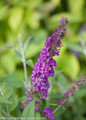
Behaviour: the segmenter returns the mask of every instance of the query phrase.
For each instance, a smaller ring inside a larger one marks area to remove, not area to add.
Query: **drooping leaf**
[[[27,120],[31,117],[34,118],[35,114],[35,103],[34,102],[36,101],[33,100],[24,108],[22,116],[25,120]]]

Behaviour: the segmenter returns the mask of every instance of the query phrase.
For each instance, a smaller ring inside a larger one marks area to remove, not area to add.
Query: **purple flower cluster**
[[[54,74],[54,70],[53,67],[57,67],[56,61],[51,57],[58,55],[56,56],[59,56],[60,49],[62,46],[61,38],[62,40],[64,36],[64,32],[66,31],[66,26],[65,26],[68,22],[67,18],[63,17],[62,17],[59,23],[59,25],[55,31],[54,29],[54,34],[53,34],[46,40],[45,47],[43,48],[41,53],[40,54],[40,58],[39,56],[38,61],[34,67],[32,72],[31,79],[31,84],[35,85],[34,86],[31,90],[29,87],[26,87],[26,91],[25,92],[27,100],[24,101],[24,105],[20,107],[22,108],[20,109],[22,109],[29,103],[38,95],[40,95],[40,99],[45,99],[47,97],[49,86],[50,88],[48,78],[52,76],[53,78]],[[76,84],[77,85],[72,86],[69,91],[65,92],[64,95],[64,99],[61,98],[57,103],[58,107],[53,111],[53,110],[49,108],[45,108],[42,113],[40,106],[39,108],[40,102],[36,100],[35,101],[35,111],[39,111],[41,113],[45,114],[46,118],[51,119],[49,120],[54,120],[55,118],[55,116],[53,114],[62,106],[66,104],[67,99],[68,99],[72,96],[73,96],[76,91],[77,88],[80,87],[81,87],[81,83],[84,81],[86,81],[86,76],[82,76],[82,80],[78,80]]]
[[[56,61],[51,57],[58,55],[56,56],[59,56],[59,52],[61,47],[62,47],[61,39],[63,39],[64,35],[65,30],[66,32],[66,26],[65,26],[68,22],[67,18],[63,17],[62,17],[59,23],[59,27],[58,25],[57,30],[54,30],[54,34],[51,35],[53,36],[51,36],[46,40],[45,47],[43,48],[37,63],[36,64],[33,69],[31,77],[31,84],[35,85],[34,86],[35,92],[36,90],[39,94],[40,92],[41,97],[39,98],[43,99],[47,97],[49,86],[50,88],[48,78],[52,76],[54,76],[54,71],[53,67],[57,67]]]
[[[51,120],[54,120],[55,118],[56,117],[52,114],[53,112],[53,110],[49,108],[47,108],[42,111],[46,114],[44,115]]]

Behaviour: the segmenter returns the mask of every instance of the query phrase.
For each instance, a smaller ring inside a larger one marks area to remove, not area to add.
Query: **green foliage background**
[[[23,42],[27,42],[30,36],[31,38],[28,44],[25,55],[27,60],[32,59],[32,60],[28,61],[27,67],[28,73],[28,81],[31,79],[29,78],[31,74],[33,65],[36,63],[41,51],[44,46],[45,41],[48,37],[50,35],[53,33],[52,31],[57,28],[59,20],[60,20],[61,16],[67,17],[69,21],[69,23],[67,26],[67,30],[65,36],[66,37],[62,40],[63,44],[63,48],[61,49],[60,56],[56,57],[53,57],[56,59],[58,67],[54,69],[56,74],[55,74],[54,78],[50,78],[51,89],[49,91],[49,95],[46,101],[43,101],[42,105],[44,109],[44,106],[49,106],[49,104],[47,103],[52,103],[50,106],[53,110],[56,106],[52,106],[52,104],[57,102],[58,99],[62,96],[65,91],[69,89],[72,84],[76,82],[76,80],[80,78],[80,76],[85,75],[86,73],[86,1],[84,0],[0,0],[0,79],[0,88],[3,88],[3,92],[6,98],[6,99],[0,95],[0,114],[4,116],[9,116],[6,112],[6,107],[5,103],[9,104],[8,105],[8,108],[10,112],[10,116],[9,117],[13,116],[18,117],[22,116],[22,112],[20,109],[21,102],[23,98],[25,89],[24,86],[24,72],[22,62],[18,58],[22,57],[15,53],[13,49],[8,49],[7,45],[8,46],[14,46],[18,47],[18,34],[21,33],[23,41]],[[55,113],[56,115],[56,120],[86,120],[86,85],[83,85],[83,86],[72,99],[68,102],[67,109],[65,110],[61,109]]]

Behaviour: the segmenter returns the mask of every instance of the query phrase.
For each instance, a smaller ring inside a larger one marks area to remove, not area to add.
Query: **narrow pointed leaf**
[[[32,38],[32,36],[31,36],[29,37],[28,38],[25,42],[24,45],[24,51],[26,49],[29,43]]]
[[[34,66],[33,61],[30,59],[26,61],[26,64],[33,68]]]

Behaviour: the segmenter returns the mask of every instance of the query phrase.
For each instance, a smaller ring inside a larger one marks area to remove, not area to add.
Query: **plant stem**
[[[59,108],[63,105],[59,105],[53,112],[53,114],[59,109],[61,109]],[[63,102],[63,103],[66,102],[67,99],[66,98]]]
[[[27,71],[26,62],[24,50],[22,42],[21,35],[19,33],[19,44],[21,52],[23,65],[24,69],[25,79],[26,83],[26,87],[28,85],[27,76]]]

